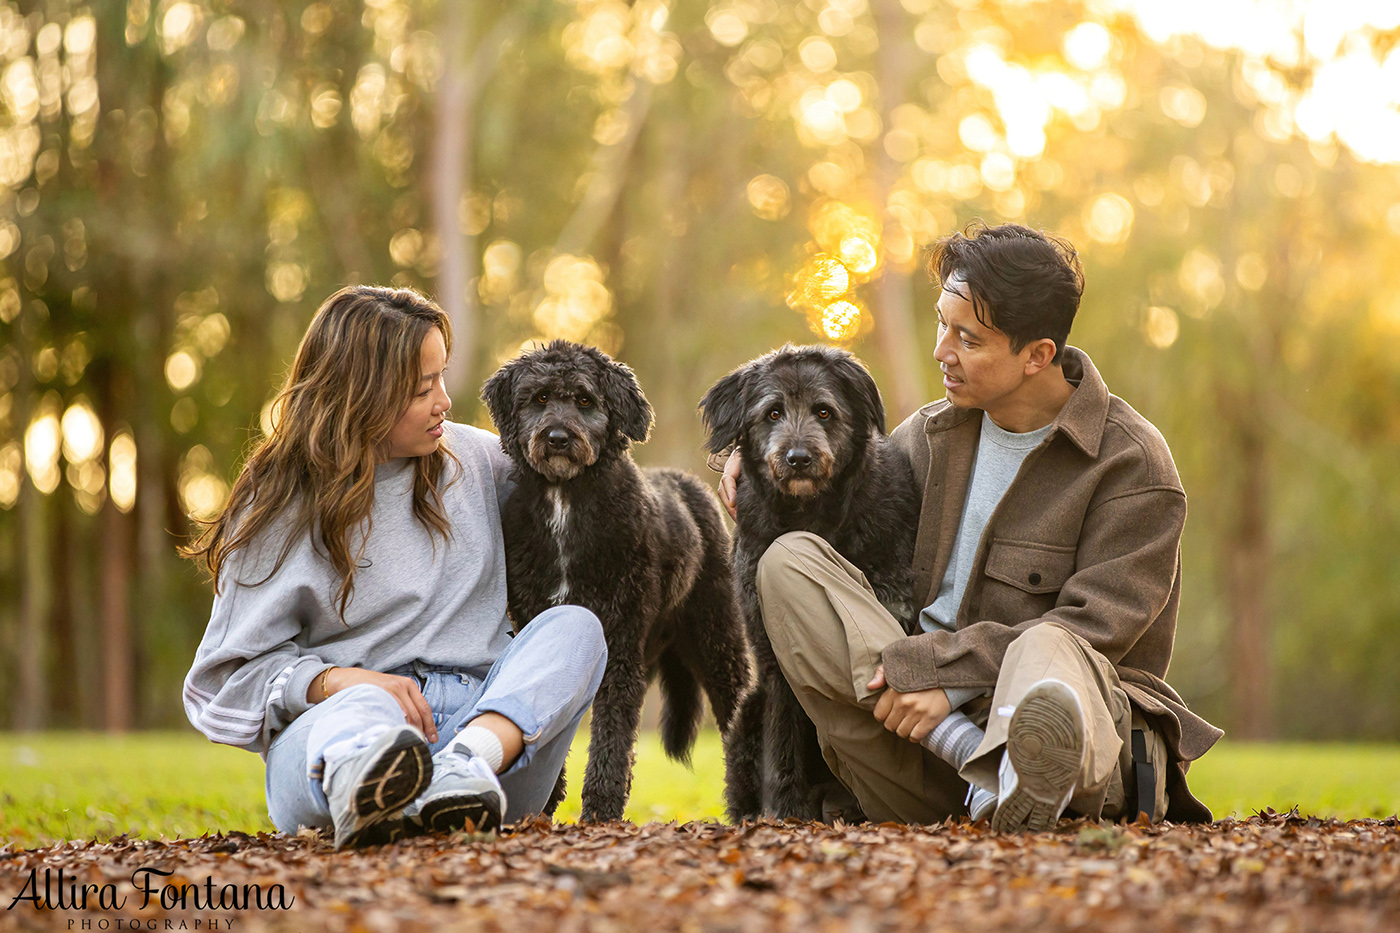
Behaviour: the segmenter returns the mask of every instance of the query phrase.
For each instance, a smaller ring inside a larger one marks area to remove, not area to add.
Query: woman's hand
[[[951,713],[946,692],[941,688],[905,693],[901,693],[888,686],[885,680],[883,665],[879,665],[867,687],[872,690],[884,689],[877,702],[873,715],[887,730],[918,744]]]
[[[719,494],[722,504],[732,518],[737,521],[737,507],[736,503],[737,487],[741,470],[741,457],[739,448],[735,446],[725,463],[722,477],[719,484]]]
[[[325,677],[326,695],[322,700],[355,684],[366,683],[378,686],[390,693],[402,708],[406,722],[420,729],[431,743],[437,742],[438,736],[431,709],[414,678],[407,676],[394,675],[357,668],[335,667]],[[319,693],[322,679],[319,675],[313,679],[310,695]]]

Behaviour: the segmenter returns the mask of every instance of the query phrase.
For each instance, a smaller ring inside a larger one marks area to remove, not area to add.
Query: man
[[[764,623],[784,674],[816,726],[828,764],[871,819],[930,823],[965,811],[958,800],[967,781],[966,812],[1000,830],[1050,830],[1065,811],[1084,816],[1208,821],[1212,816],[1185,786],[1186,766],[1209,749],[1222,733],[1192,712],[1164,679],[1171,654],[1180,594],[1180,542],[1187,502],[1169,450],[1158,430],[1108,390],[1086,353],[1065,345],[1083,288],[1082,266],[1069,243],[1013,223],[950,235],[935,244],[929,274],[942,287],[936,352],[947,396],[916,411],[891,437],[907,453],[924,492],[915,548],[916,599],[927,606],[909,633],[876,601],[859,572],[816,535],[798,531],[778,538],[760,561],[757,581]],[[738,457],[732,457],[721,485],[721,497],[732,507]]]

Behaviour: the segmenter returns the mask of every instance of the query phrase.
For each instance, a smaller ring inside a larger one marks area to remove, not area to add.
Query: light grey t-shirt
[[[1030,452],[1042,442],[1054,425],[1048,425],[1027,433],[1012,433],[999,428],[984,411],[980,438],[952,555],[933,603],[921,611],[919,622],[923,632],[955,631],[956,618],[986,524]]]
[[[339,575],[309,534],[303,532],[276,573],[270,573],[283,543],[285,522],[273,522],[248,547],[232,553],[222,569],[209,623],[184,686],[184,706],[191,723],[213,741],[248,748],[265,756],[273,736],[309,707],[305,694],[314,678],[330,665],[386,671],[415,660],[486,671],[508,644],[509,632],[501,506],[509,491],[509,463],[495,435],[473,427],[447,423],[444,439],[461,464],[461,471],[449,460],[439,486],[451,533],[447,539],[427,531],[412,513],[413,460],[404,457],[378,465],[370,519],[359,531],[369,536],[356,573],[354,591],[342,621],[338,606]],[[352,554],[361,539],[352,533]]]

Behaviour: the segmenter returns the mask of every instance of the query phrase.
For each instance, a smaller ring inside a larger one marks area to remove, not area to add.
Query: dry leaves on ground
[[[710,823],[578,826],[533,822],[494,838],[421,838],[361,851],[333,852],[327,840],[307,830],[300,836],[228,834],[167,841],[117,839],[19,851],[0,847],[0,904],[0,930],[102,930],[167,929],[406,931],[458,929],[511,931],[753,931],[1096,930],[1400,930],[1400,830],[1395,819],[1342,822],[1268,812],[1245,821],[1224,820],[1207,826],[1110,826],[1064,822],[1056,833],[999,836],[966,821],[926,826],[757,822],[733,827]],[[58,869],[64,870],[64,886],[91,884],[87,911],[58,907]],[[36,910],[31,900],[15,901],[34,877],[40,899],[48,877],[52,909]],[[185,906],[159,906],[160,885],[187,886]],[[125,902],[117,911],[96,907],[103,886]],[[144,910],[133,872],[158,891]],[[246,896],[248,909],[221,909],[217,900]],[[288,908],[268,906],[278,884]]]

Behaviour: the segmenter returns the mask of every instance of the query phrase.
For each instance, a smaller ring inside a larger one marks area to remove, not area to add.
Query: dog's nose
[[[570,436],[565,430],[557,428],[550,430],[547,436],[547,442],[549,447],[553,449],[561,449],[567,447],[570,441]]]
[[[811,458],[807,451],[803,448],[791,448],[787,453],[785,459],[789,465],[796,468],[800,468],[808,466],[811,462]]]

